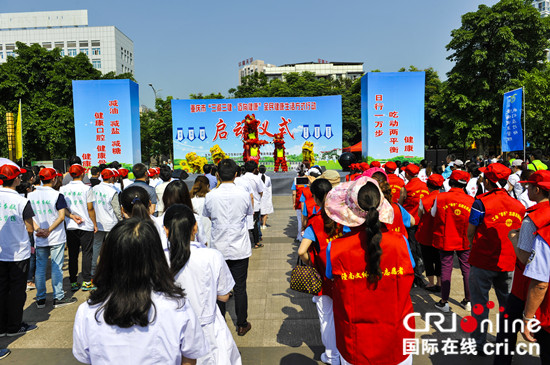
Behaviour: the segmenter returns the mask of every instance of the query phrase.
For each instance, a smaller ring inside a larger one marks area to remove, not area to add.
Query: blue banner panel
[[[371,72],[362,77],[361,84],[362,134],[362,156],[367,157],[369,161],[374,160],[388,161],[393,160],[408,160],[416,162],[424,158],[425,147],[424,142],[424,109],[425,87],[425,72],[399,72],[391,73]]]
[[[506,152],[523,150],[523,135],[521,121],[523,88],[518,88],[520,89],[513,90],[504,94],[503,101],[503,107],[502,128],[501,137],[502,151]]]
[[[89,167],[111,162],[115,160],[123,164],[132,165],[141,161],[140,123],[139,114],[139,85],[130,80],[72,80],[73,90],[75,128],[75,138],[77,155],[81,157],[84,166]]]
[[[217,144],[231,158],[239,159],[243,152],[243,143],[239,136],[245,116],[254,114],[260,122],[258,130],[259,138],[270,143],[261,147],[261,160],[273,157],[274,147],[272,143],[274,134],[283,133],[287,155],[300,155],[304,141],[313,142],[316,159],[321,159],[324,154],[337,149],[340,154],[342,146],[342,100],[340,95],[318,97],[268,98],[214,99],[172,100],[172,107],[174,154],[175,164],[184,159],[187,153],[194,152],[198,155],[210,158],[210,148]]]

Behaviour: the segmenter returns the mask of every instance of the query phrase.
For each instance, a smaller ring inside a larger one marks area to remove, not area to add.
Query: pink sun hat
[[[373,167],[363,172],[362,176],[372,177],[373,174],[377,172],[379,172],[383,174],[386,178],[387,181],[387,174],[385,170],[381,168],[377,167]]]
[[[328,216],[336,222],[349,227],[356,227],[362,225],[365,221],[368,212],[362,209],[358,203],[358,194],[361,187],[370,182],[376,185],[380,193],[380,203],[377,209],[379,213],[379,220],[383,223],[392,224],[394,219],[394,211],[390,203],[385,199],[383,194],[380,189],[377,181],[367,176],[363,176],[356,180],[340,184],[328,192],[325,201],[325,210]]]

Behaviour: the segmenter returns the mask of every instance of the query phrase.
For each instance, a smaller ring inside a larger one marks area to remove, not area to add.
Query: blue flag
[[[523,150],[523,136],[521,120],[522,108],[522,103],[523,89],[520,88],[504,94],[503,105],[502,133],[501,135],[502,151],[506,152]]]

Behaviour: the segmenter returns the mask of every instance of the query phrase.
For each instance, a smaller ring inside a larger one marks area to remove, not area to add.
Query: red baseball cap
[[[155,168],[151,168],[149,169],[148,170],[148,176],[151,177],[156,175],[157,173]]]
[[[450,179],[458,182],[466,184],[470,179],[470,175],[468,172],[461,170],[454,170],[451,174]]]
[[[416,176],[419,172],[420,171],[420,167],[417,167],[419,166],[412,164],[408,164],[404,169],[404,171],[408,173],[412,176]]]
[[[511,170],[502,164],[498,163],[493,163],[488,166],[484,168],[480,168],[479,170],[484,173],[484,177],[485,177],[494,183],[498,183],[498,181],[503,180],[508,178],[511,173]]]
[[[363,171],[365,171],[370,168],[370,165],[366,162],[361,162],[360,165],[360,169]]]
[[[384,166],[384,167],[387,171],[392,172],[396,170],[397,169],[397,165],[396,163],[392,161],[388,161]]]
[[[370,163],[370,167],[375,167],[379,168],[381,167],[381,163],[378,161],[373,161]]]
[[[68,171],[72,177],[77,177],[85,173],[86,170],[82,165],[78,164],[74,164],[72,165],[71,165]]]
[[[110,169],[113,171],[113,172],[116,178],[117,178],[121,175],[120,174],[117,169],[113,168]]]
[[[129,173],[129,170],[124,168],[119,169],[118,171],[122,177],[127,177]]]
[[[62,176],[62,174],[58,173],[57,172],[55,169],[51,168],[42,168],[44,169],[40,170],[39,175],[40,180],[51,180],[55,178],[55,177]]]
[[[2,175],[6,177],[2,180],[10,180],[14,179],[21,174],[25,173],[28,171],[20,168],[17,166],[9,164],[5,164],[5,165],[0,166],[0,175]]]
[[[445,179],[444,179],[442,175],[438,174],[433,174],[429,176],[427,180],[427,183],[436,187],[441,187],[443,184]]]
[[[546,170],[537,170],[525,181],[518,181],[521,183],[527,183],[527,184],[536,186],[543,189],[547,191],[550,190],[550,171]]]
[[[106,168],[102,170],[101,175],[104,180],[107,180],[116,176],[112,169],[108,168]]]

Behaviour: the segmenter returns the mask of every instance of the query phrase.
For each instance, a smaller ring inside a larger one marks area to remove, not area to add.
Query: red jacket
[[[415,237],[418,242],[423,245],[428,246],[432,246],[433,234],[433,218],[430,211],[432,208],[435,198],[439,195],[439,190],[435,190],[431,192],[430,191],[429,195],[421,199],[423,207],[424,212],[422,217],[418,223],[418,228]]]
[[[308,187],[305,185],[296,185],[296,193],[294,205],[294,209],[296,210],[300,210],[301,208],[301,204],[300,199],[304,189]]]
[[[313,215],[314,209],[317,213],[320,209],[320,208],[315,202],[314,198],[312,194],[309,186],[303,189],[303,194],[305,198],[305,203],[308,215],[309,216]]]
[[[394,212],[394,219],[392,224],[387,224],[386,222],[386,229],[392,231],[396,232],[403,235],[408,239],[408,233],[404,224],[404,223],[401,210],[398,203],[393,203],[390,205],[392,205]]]
[[[333,306],[337,345],[340,354],[351,364],[364,364],[393,365],[404,361],[407,356],[403,354],[403,338],[415,338],[414,333],[407,330],[403,324],[404,318],[413,311],[410,291],[414,278],[414,273],[406,243],[402,235],[390,231],[382,233],[381,247],[383,251],[380,264],[383,276],[377,284],[368,283],[365,254],[366,233],[363,226],[332,242],[330,254],[334,278],[333,287]],[[408,323],[411,329],[415,326],[413,317]]]
[[[419,200],[426,196],[430,194],[429,193],[426,183],[422,182],[418,177],[413,177],[405,186],[405,188],[407,193],[407,197],[403,203],[403,207],[413,216],[415,220],[415,224],[418,224],[419,220],[418,214]]]
[[[528,290],[531,279],[523,275],[526,265],[517,259],[516,258],[516,263],[511,293],[524,302],[526,299]],[[546,201],[535,205],[526,210],[529,217],[533,222],[537,229],[541,228],[545,225],[550,223],[550,203]]]
[[[475,234],[469,259],[469,263],[473,266],[487,270],[500,272],[513,271],[515,267],[516,256],[514,248],[508,237],[509,231],[520,228],[525,212],[524,206],[517,200],[509,196],[507,192],[503,189],[495,189],[478,196],[485,208],[485,215],[483,220],[477,228]]]
[[[463,251],[470,249],[470,244],[467,238],[467,231],[471,207],[475,199],[467,194],[460,188],[452,188],[448,191],[440,194],[436,198],[437,210],[433,223],[433,247],[445,251]]]
[[[389,184],[392,190],[392,202],[397,203],[399,199],[400,195],[401,188],[405,186],[404,182],[401,178],[396,175],[392,173],[391,173],[387,175],[388,184]]]
[[[326,278],[326,255],[328,243],[332,240],[342,236],[342,226],[338,225],[337,234],[333,237],[328,237],[325,231],[323,219],[321,213],[319,212],[309,217],[308,223],[312,228],[315,234],[317,241],[312,244],[309,250],[312,263],[315,268],[316,268],[322,279],[322,285],[321,292],[317,295],[326,295],[332,298],[332,289],[333,283],[331,279]]]

